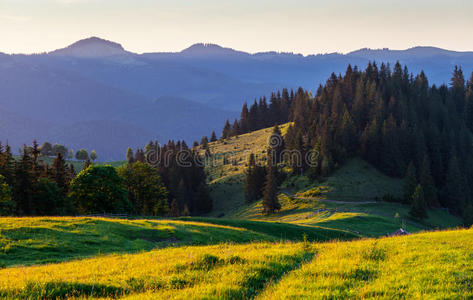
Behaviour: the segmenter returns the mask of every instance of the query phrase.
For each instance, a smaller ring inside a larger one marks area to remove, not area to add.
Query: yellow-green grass
[[[207,219],[162,219],[123,220],[117,219],[75,217],[36,217],[34,218],[0,218],[0,267],[58,262],[104,254],[115,253],[131,253],[150,250],[158,248],[182,245],[198,245],[213,244],[225,242],[246,243],[259,241],[301,240],[304,234],[311,240],[324,241],[335,239],[351,239],[357,236],[341,230],[293,224],[276,224],[264,222],[240,221],[230,221]]]
[[[208,173],[212,183],[237,175],[241,175],[245,171],[248,160],[250,154],[254,154],[258,163],[262,163],[266,157],[266,153],[268,146],[269,139],[273,130],[271,127],[264,129],[214,142],[209,143],[209,149],[212,156],[211,161],[206,167]],[[290,123],[287,123],[280,126],[281,133],[284,135]],[[198,149],[203,156],[205,152],[200,145]],[[224,157],[225,157],[227,161],[224,165]]]
[[[398,198],[402,197],[402,180],[384,175],[371,165],[365,161],[358,158],[353,158],[346,162],[343,166],[328,177],[320,181],[314,181],[304,176],[296,176],[288,179],[283,183],[282,187],[289,192],[293,193],[298,197],[323,197],[327,199],[342,201],[367,201],[380,200],[389,195]]]
[[[35,298],[98,297],[119,297],[163,299],[174,298],[184,299],[195,298],[251,298],[261,292],[270,282],[278,280],[286,273],[309,261],[313,256],[313,252],[300,244],[283,243],[281,244],[258,243],[246,245],[238,245],[224,244],[212,246],[199,246],[163,249],[135,255],[112,255],[60,264],[32,267],[9,268],[0,271],[0,297],[5,298]]]
[[[284,278],[276,285],[270,287],[261,295],[260,299],[292,299],[296,298],[319,299],[362,299],[366,298],[397,299],[473,299],[473,229],[425,233],[401,237],[359,241],[347,243],[329,243],[316,246],[317,256],[312,262],[293,272]]]
[[[5,298],[58,299],[70,297],[83,298],[173,299],[274,299],[291,298],[320,299],[375,298],[398,299],[467,299],[473,297],[473,230],[455,230],[453,231],[422,233],[409,236],[344,242],[310,243],[256,243],[240,245],[224,244],[205,246],[189,246],[161,249],[139,254],[110,255],[64,263],[39,266],[6,268],[0,271],[0,297]]]
[[[461,225],[461,219],[451,215],[440,209],[433,209],[428,211],[428,218],[421,222],[413,220],[409,217],[409,207],[398,203],[380,202],[369,203],[355,202],[340,202],[322,199],[318,200],[311,198],[295,198],[280,194],[278,198],[282,208],[279,212],[269,215],[263,214],[263,209],[261,201],[245,206],[234,215],[235,218],[242,219],[282,222],[301,225],[318,226],[325,228],[330,228],[339,229],[355,233],[365,237],[381,236],[392,233],[402,227],[406,229],[410,232],[417,232],[423,230],[454,228]]]

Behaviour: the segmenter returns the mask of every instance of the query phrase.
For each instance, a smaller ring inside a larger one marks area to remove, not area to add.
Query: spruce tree
[[[225,139],[231,136],[232,130],[229,120],[227,118],[225,125],[223,129],[221,138],[224,139]]]
[[[210,142],[214,142],[217,141],[217,137],[215,131],[212,131],[211,138],[210,137]]]
[[[462,174],[460,170],[456,156],[452,156],[449,165],[447,174],[446,183],[443,192],[444,206],[448,207],[452,213],[460,214],[463,207],[464,207],[465,203],[466,196],[464,192],[464,186],[465,182]]]
[[[463,214],[463,223],[465,227],[469,227],[473,226],[473,206],[470,202],[465,208]]]
[[[416,188],[414,193],[412,196],[413,203],[412,204],[411,209],[409,213],[412,217],[417,219],[422,220],[428,217],[427,212],[427,205],[425,201],[423,189],[423,188],[419,183]]]
[[[427,203],[430,207],[438,206],[438,204],[437,191],[431,174],[430,167],[431,163],[429,157],[425,154],[424,158],[420,175],[420,184],[422,185],[424,193],[424,196]]]
[[[57,155],[54,161],[53,162],[51,169],[51,176],[54,181],[60,189],[63,196],[64,196],[65,198],[69,191],[69,186],[70,180],[73,180],[67,174],[66,167],[66,163],[61,153],[57,153]]]
[[[407,204],[411,204],[412,202],[412,196],[414,193],[417,186],[417,181],[416,170],[414,165],[413,162],[410,162],[404,179],[403,188],[403,202]]]
[[[271,148],[273,161],[276,164],[281,162],[282,160],[282,155],[285,148],[284,141],[283,137],[279,128],[278,124],[274,124],[273,130],[269,140],[269,147]]]
[[[276,211],[280,210],[280,205],[277,197],[278,191],[277,181],[276,174],[276,167],[271,163],[272,159],[271,157],[268,157],[267,173],[263,195],[263,214],[271,214]]]

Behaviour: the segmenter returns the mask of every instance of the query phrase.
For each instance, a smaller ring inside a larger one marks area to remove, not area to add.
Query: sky
[[[139,53],[148,52],[179,51],[195,43],[213,43],[252,53],[263,51],[278,51],[311,54],[336,52],[345,53],[362,48],[380,48],[403,49],[416,46],[432,46],[461,51],[473,51],[473,0],[362,0],[358,1],[338,0],[323,1],[315,0],[167,0],[0,0],[0,53],[39,53],[64,47],[80,39],[96,36],[120,43],[127,50]]]

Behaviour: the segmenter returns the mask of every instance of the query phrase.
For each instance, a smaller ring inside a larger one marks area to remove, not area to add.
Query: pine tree
[[[23,153],[19,161],[15,162],[15,179],[14,198],[17,205],[17,210],[18,214],[23,215],[34,215],[35,213],[33,205],[32,206],[33,186],[34,182],[32,174],[32,161],[28,150],[27,149],[26,144],[23,149]]]
[[[468,228],[469,227],[473,226],[473,206],[470,202],[470,204],[468,204],[464,210],[463,215],[463,220],[464,226]]]
[[[227,118],[225,125],[223,129],[221,138],[224,139],[225,139],[231,136],[232,130],[229,120]]]
[[[72,181],[72,178],[69,179],[69,177],[66,173],[66,163],[61,153],[57,153],[57,155],[55,159],[52,164],[51,173],[51,177],[60,189],[63,196],[64,196],[65,198],[69,191],[69,184],[71,179]]]
[[[202,146],[202,149],[207,149],[208,145],[208,143],[209,141],[207,136],[203,136],[201,139],[200,145]]]
[[[272,152],[273,163],[276,164],[281,162],[284,149],[285,149],[284,140],[278,125],[276,123],[273,128],[273,130],[269,140],[269,146]]]
[[[215,131],[212,131],[211,138],[210,137],[210,142],[214,142],[217,141],[217,137]]]
[[[425,199],[427,203],[430,207],[438,206],[437,191],[431,174],[430,167],[431,163],[429,157],[425,154],[424,158],[420,175],[420,184],[422,185],[425,198]]]
[[[247,133],[249,130],[249,113],[247,103],[243,103],[245,104],[243,105],[240,117],[240,129],[241,133]]]
[[[464,206],[466,202],[466,196],[464,192],[464,186],[465,182],[462,174],[460,170],[456,156],[452,156],[450,160],[446,181],[446,184],[443,191],[444,206],[448,207],[452,213],[460,214],[461,210]]]
[[[414,193],[417,186],[417,182],[416,171],[414,164],[411,162],[407,168],[407,172],[404,179],[403,190],[403,202],[407,204],[411,204],[412,202],[412,196]]]
[[[420,220],[424,219],[428,217],[427,212],[427,205],[425,201],[423,190],[423,188],[419,183],[416,188],[414,193],[412,196],[413,201],[410,212],[409,213],[412,217]]]
[[[263,214],[270,214],[276,211],[280,210],[280,205],[277,196],[278,191],[276,173],[276,168],[271,162],[272,158],[269,156],[268,160],[266,180],[263,195]]]
[[[247,170],[245,174],[244,185],[244,190],[246,202],[249,204],[256,201],[262,197],[262,192],[264,187],[265,175],[264,168],[257,165],[254,154],[250,154],[249,159],[248,166]]]

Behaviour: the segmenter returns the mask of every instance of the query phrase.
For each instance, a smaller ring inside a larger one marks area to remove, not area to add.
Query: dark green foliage
[[[208,145],[208,143],[209,141],[207,136],[203,136],[201,139],[200,145],[201,145],[203,149],[207,149]]]
[[[224,139],[230,137],[232,134],[232,128],[228,119],[227,120],[223,129],[221,138]]]
[[[416,171],[414,164],[411,162],[408,167],[406,175],[404,179],[403,190],[403,202],[407,204],[411,204],[412,202],[412,196],[414,193],[417,186],[417,182]]]
[[[70,182],[75,176],[75,172],[73,166],[66,166],[62,155],[62,151],[58,152],[56,157],[51,166],[51,167],[43,162],[40,157],[41,153],[41,147],[34,141],[31,147],[24,146],[22,154],[20,158],[15,160],[11,154],[9,145],[4,148],[0,145],[0,175],[5,179],[2,181],[8,185],[3,187],[3,192],[10,188],[11,198],[6,208],[0,209],[3,214],[30,215],[45,215],[68,214],[72,213],[73,209],[67,197]],[[13,202],[13,211],[11,208]]]
[[[128,191],[128,198],[132,205],[133,213],[141,215],[162,215],[166,214],[168,210],[167,191],[163,184],[159,175],[155,169],[145,163],[137,162],[136,163],[125,165],[117,169],[119,175],[123,178]]]
[[[63,145],[59,144],[55,144],[52,149],[52,156],[56,156],[60,152],[63,157],[67,157],[68,153],[68,148]]]
[[[421,220],[427,218],[427,205],[424,196],[423,188],[419,183],[416,188],[415,192],[412,196],[412,204],[411,209],[409,213],[411,217]]]
[[[429,157],[426,155],[424,158],[421,170],[420,177],[420,184],[422,185],[424,193],[424,196],[427,203],[430,207],[437,206],[439,205],[437,197],[437,191],[431,174],[430,167],[431,163]]]
[[[263,194],[263,213],[270,214],[280,210],[281,207],[277,196],[278,192],[277,177],[276,173],[277,171],[277,167],[271,163],[272,159],[269,153],[268,161],[266,179]]]
[[[127,148],[126,155],[126,159],[129,164],[133,163],[135,160],[134,154],[132,149],[131,148]]]
[[[81,149],[76,152],[75,157],[78,160],[82,160],[84,161],[88,159],[89,157],[87,150],[83,149]]]
[[[351,157],[360,156],[388,175],[396,177],[405,176],[409,162],[419,171],[416,177],[423,186],[426,200],[429,206],[441,205],[449,208],[451,212],[460,215],[471,193],[470,188],[473,184],[473,86],[473,76],[466,84],[461,68],[455,67],[450,86],[430,86],[424,72],[414,77],[397,62],[392,70],[384,64],[369,63],[364,71],[349,66],[344,76],[332,74],[324,86],[319,87],[315,97],[300,88],[296,91],[271,94],[269,108],[264,98],[253,103],[250,108],[245,103],[238,123],[241,134],[289,121],[294,123],[288,129],[284,138],[286,153],[284,163],[296,174],[305,173],[315,179],[328,175]],[[408,202],[414,184],[412,178],[404,201]],[[318,153],[308,161],[307,154]],[[452,167],[452,159],[455,155],[457,162]]]
[[[52,144],[48,142],[44,142],[40,148],[40,152],[42,156],[52,156],[53,154],[53,149]]]
[[[468,204],[470,205],[467,205],[463,213],[464,226],[469,227],[473,226],[473,206],[472,204]]]
[[[446,184],[443,191],[443,205],[449,208],[451,212],[456,213],[460,213],[466,203],[466,199],[467,195],[465,192],[466,184],[464,180],[463,174],[461,173],[459,165],[456,156],[452,156],[450,160],[446,180]]]
[[[212,131],[211,138],[210,137],[210,142],[214,142],[217,141],[217,137],[215,131]]]
[[[71,183],[69,195],[76,209],[79,214],[108,213],[125,213],[130,211],[131,206],[127,198],[127,192],[123,180],[118,174],[114,168],[110,166],[96,166],[92,165],[85,170],[81,171],[75,179]]]
[[[12,194],[10,186],[8,185],[4,176],[0,174],[0,216],[6,216],[11,215],[14,213],[15,207],[15,203],[12,198]]]
[[[63,207],[64,208],[62,191],[55,182],[50,179],[46,178],[39,178],[34,187],[35,192],[33,195],[33,204],[35,211],[36,215],[64,215]]]
[[[245,174],[244,184],[245,200],[249,204],[260,199],[263,195],[264,184],[266,179],[266,169],[263,167],[256,164],[255,158],[254,154],[250,154],[247,170]]]
[[[170,210],[169,214],[173,216],[178,216],[184,213],[195,215],[210,212],[212,208],[212,202],[206,181],[206,175],[204,169],[204,159],[193,149],[188,148],[185,142],[180,141],[176,142],[172,141],[162,146],[157,142],[150,142],[146,147],[146,163],[156,169],[162,180],[162,181],[168,192],[167,202]],[[204,149],[208,146],[208,138],[203,136],[202,140]]]
[[[273,128],[273,131],[270,137],[269,142],[269,147],[270,147],[273,154],[272,156],[274,165],[275,164],[280,163],[282,160],[282,155],[285,148],[283,136],[282,135],[278,125],[276,123]]]

